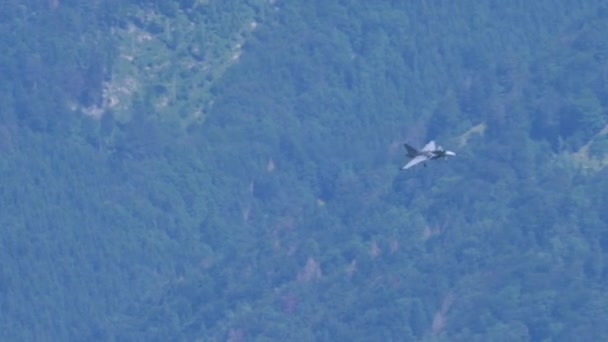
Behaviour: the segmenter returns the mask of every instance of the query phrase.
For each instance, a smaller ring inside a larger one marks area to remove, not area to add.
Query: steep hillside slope
[[[320,1],[306,4],[278,3],[278,14],[255,31],[242,56],[214,88],[215,104],[197,142],[204,152],[201,158],[221,173],[221,185],[213,195],[223,209],[201,226],[201,237],[221,262],[193,271],[132,311],[134,316],[147,318],[121,332],[129,336],[155,336],[163,316],[173,318],[161,331],[169,336],[201,337],[232,340],[269,339],[328,340],[356,339],[535,340],[565,338],[601,339],[606,313],[598,304],[604,297],[605,216],[602,211],[606,189],[602,174],[583,174],[563,151],[580,146],[576,136],[592,139],[606,119],[604,107],[578,126],[561,125],[572,132],[547,130],[541,123],[578,119],[580,112],[564,112],[580,94],[577,88],[562,87],[574,73],[571,58],[588,58],[598,52],[600,41],[591,38],[584,53],[573,42],[586,36],[585,23],[600,23],[605,11],[596,4],[563,2],[560,7],[548,4],[489,4],[398,5],[387,2],[366,4]],[[396,171],[403,159],[400,142],[422,143],[433,137],[452,147],[473,127],[485,127],[484,135],[471,135],[455,159],[405,173]],[[606,69],[605,60],[595,58],[580,66],[590,77],[578,79],[601,104],[607,89],[596,75]],[[545,97],[553,93],[562,99],[548,106]],[[231,222],[214,220],[231,212]]]
[[[10,76],[0,81],[0,199],[2,231],[0,257],[0,338],[10,340],[436,340],[455,341],[536,340],[605,340],[607,222],[608,190],[601,131],[607,122],[605,36],[607,11],[599,1],[476,1],[409,4],[390,1],[181,1],[44,2],[7,3],[14,16],[0,15],[7,53],[0,67]],[[404,142],[420,145],[433,138],[458,153],[456,158],[401,172]],[[599,167],[585,170],[572,154],[586,148]]]

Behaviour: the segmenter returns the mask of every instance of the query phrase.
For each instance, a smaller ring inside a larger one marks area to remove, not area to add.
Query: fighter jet
[[[407,151],[407,156],[412,159],[405,165],[400,169],[404,170],[421,163],[426,167],[426,161],[436,159],[442,158],[446,158],[446,160],[448,156],[453,156],[457,155],[454,152],[446,150],[441,147],[436,145],[435,141],[430,141],[419,151],[407,144],[403,144]]]

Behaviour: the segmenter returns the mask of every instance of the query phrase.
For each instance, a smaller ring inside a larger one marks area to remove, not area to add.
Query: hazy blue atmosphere
[[[608,341],[608,225],[608,4],[599,0],[474,1],[236,0],[2,0],[0,16],[0,341]],[[400,171],[406,160],[403,142],[419,147],[433,139],[458,155]]]

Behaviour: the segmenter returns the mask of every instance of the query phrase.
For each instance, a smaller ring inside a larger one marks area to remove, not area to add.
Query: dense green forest
[[[608,7],[601,1],[397,1],[133,0],[127,1],[5,0],[0,11],[0,228],[0,340],[301,341],[535,341],[608,340],[608,210]],[[420,146],[432,138],[457,153],[457,157],[401,172],[405,142]]]

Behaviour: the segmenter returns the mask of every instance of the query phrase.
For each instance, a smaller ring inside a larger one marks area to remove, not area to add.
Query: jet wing
[[[419,155],[411,160],[405,165],[400,169],[404,170],[416,165],[429,159],[427,156],[423,155]]]
[[[434,151],[438,149],[437,148],[434,140],[432,140],[423,147],[421,151],[422,152]]]

